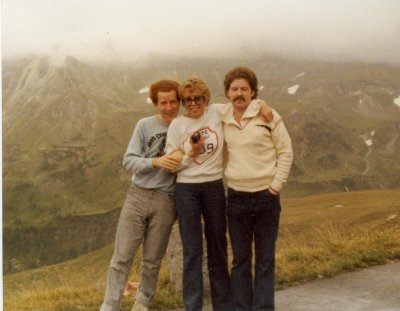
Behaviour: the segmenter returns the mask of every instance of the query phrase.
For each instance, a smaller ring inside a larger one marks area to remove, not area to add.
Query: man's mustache
[[[233,101],[241,100],[245,101],[245,98],[241,96],[239,96],[235,98],[234,99]]]

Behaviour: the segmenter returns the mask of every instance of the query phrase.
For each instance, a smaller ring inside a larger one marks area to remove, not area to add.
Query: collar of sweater
[[[258,99],[253,99],[249,104],[241,119],[242,120],[252,118],[258,115],[260,107],[260,104]],[[222,121],[228,124],[237,124],[237,123],[234,116],[234,108],[232,103],[230,103],[228,109],[224,112],[222,117]]]

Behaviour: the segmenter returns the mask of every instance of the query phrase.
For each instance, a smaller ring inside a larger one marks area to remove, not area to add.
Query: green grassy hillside
[[[340,273],[379,264],[383,264],[393,260],[400,260],[400,190],[379,190],[345,193],[336,193],[283,200],[280,231],[277,254],[277,287],[282,288],[314,279],[328,277]],[[72,260],[59,264],[4,276],[4,305],[6,311],[34,310],[51,311],[98,310],[103,295],[107,266],[112,254],[113,246],[109,246]],[[159,309],[176,306],[181,303],[180,293],[176,293],[170,282],[167,265],[164,263],[160,277],[159,289],[154,308]],[[136,258],[130,279],[138,280],[140,258]],[[129,311],[134,298],[123,298],[122,311]]]

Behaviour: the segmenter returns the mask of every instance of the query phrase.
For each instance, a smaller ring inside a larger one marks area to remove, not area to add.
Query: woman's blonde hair
[[[183,99],[183,94],[184,90],[188,89],[191,91],[197,90],[201,92],[201,95],[205,96],[205,100],[206,104],[208,104],[211,96],[209,88],[206,82],[200,78],[195,76],[192,76],[187,79],[181,83],[180,88],[180,98]]]

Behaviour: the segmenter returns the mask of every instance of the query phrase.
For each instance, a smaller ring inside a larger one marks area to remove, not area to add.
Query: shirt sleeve
[[[171,122],[171,123],[168,129],[166,146],[165,151],[166,149],[166,154],[168,154],[176,150],[177,149],[181,149],[183,152],[182,147],[182,139],[181,134],[179,131],[179,127],[178,122],[180,122],[176,119]],[[186,155],[185,155],[182,160],[179,166],[175,168],[172,172],[177,172],[187,167],[193,161]]]
[[[224,104],[218,103],[214,103],[209,106],[208,109],[211,109],[216,111],[216,114],[221,121],[223,120],[229,109],[230,103]]]
[[[271,188],[279,192],[282,189],[283,183],[287,181],[290,170],[293,160],[293,153],[291,140],[286,128],[280,115],[273,109],[273,121],[270,123],[272,139],[276,147],[277,152],[277,156],[276,173],[270,185]]]
[[[180,137],[177,119],[176,119],[174,120],[173,120],[168,128],[166,144],[165,151],[167,155],[177,149],[181,149],[181,146]]]
[[[145,158],[145,144],[146,140],[145,131],[145,126],[143,121],[139,121],[133,133],[125,154],[123,160],[123,166],[128,170],[134,173],[144,173],[149,171],[153,169],[151,157]]]

